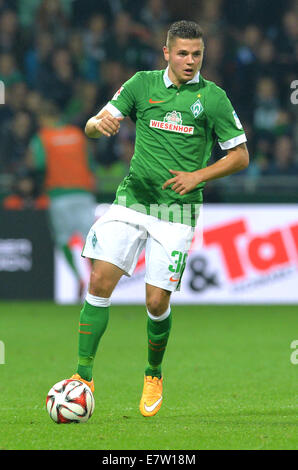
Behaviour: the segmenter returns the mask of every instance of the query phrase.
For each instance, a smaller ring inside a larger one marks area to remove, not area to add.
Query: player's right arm
[[[120,121],[126,116],[130,116],[131,111],[136,102],[135,91],[136,84],[140,83],[141,77],[139,71],[137,73],[121,86],[104,108],[102,108],[97,115],[90,118],[85,127],[85,132],[88,137],[93,138],[98,138],[103,135],[110,137],[118,133],[120,128]]]
[[[103,135],[109,137],[113,136],[119,132],[120,126],[120,121],[125,117],[121,116],[114,117],[107,109],[103,108],[97,115],[90,118],[87,122],[85,128],[85,134],[90,138],[99,138]]]

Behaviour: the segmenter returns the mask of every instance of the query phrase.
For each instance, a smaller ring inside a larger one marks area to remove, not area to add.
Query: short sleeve
[[[223,92],[218,101],[215,109],[213,118],[214,120],[214,129],[220,146],[222,150],[227,150],[247,141],[246,136],[241,123],[232,105],[225,92]]]
[[[122,85],[109,102],[107,106],[111,105],[119,110],[123,116],[129,116],[134,108],[135,108],[137,96],[139,78],[137,73]]]

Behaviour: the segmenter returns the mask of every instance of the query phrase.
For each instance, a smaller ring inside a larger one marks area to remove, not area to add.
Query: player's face
[[[203,39],[191,39],[175,38],[168,47],[164,46],[163,50],[165,59],[169,65],[169,77],[175,85],[180,86],[181,84],[193,79],[196,74],[200,69],[202,65],[204,46]]]

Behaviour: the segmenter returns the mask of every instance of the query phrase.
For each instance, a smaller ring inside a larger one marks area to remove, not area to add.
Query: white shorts
[[[87,236],[85,245],[81,256],[110,262],[123,270],[125,275],[132,276],[142,250],[145,249],[146,272],[145,277],[145,283],[170,291],[180,290],[180,285],[188,254],[194,234],[194,227],[182,224],[164,221],[152,216],[144,214],[114,203],[103,216],[99,218],[91,228]]]

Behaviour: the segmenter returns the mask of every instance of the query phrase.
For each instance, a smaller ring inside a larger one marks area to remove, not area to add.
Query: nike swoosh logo
[[[149,101],[149,103],[153,104],[160,103],[164,102],[164,100],[159,101],[155,101],[150,98]]]
[[[170,280],[172,282],[178,282],[179,280],[180,279],[175,279],[171,277]]]
[[[157,401],[150,406],[147,406],[145,402],[144,407],[147,412],[152,412],[159,404],[162,400],[162,397],[160,397]]]

